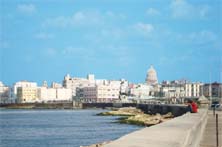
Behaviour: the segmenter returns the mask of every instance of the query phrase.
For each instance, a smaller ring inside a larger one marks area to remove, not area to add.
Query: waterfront
[[[66,146],[78,147],[81,145],[88,145],[105,141],[113,140],[118,138],[130,132],[140,129],[141,127],[133,125],[114,123],[118,117],[108,116],[97,116],[95,115],[104,111],[104,110],[44,110],[16,110],[2,109],[0,112],[0,145],[3,147],[9,147],[20,146],[24,147],[55,146]]]

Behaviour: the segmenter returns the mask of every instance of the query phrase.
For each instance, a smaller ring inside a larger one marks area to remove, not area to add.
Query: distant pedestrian
[[[188,104],[188,111],[192,113],[197,113],[198,111],[198,107],[196,103],[190,99],[189,98],[187,102]]]

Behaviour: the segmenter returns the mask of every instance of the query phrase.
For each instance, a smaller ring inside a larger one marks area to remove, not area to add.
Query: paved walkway
[[[200,144],[200,147],[216,147],[216,116],[213,115],[213,111],[209,111],[208,114],[208,119],[204,134],[203,133],[203,137]],[[222,111],[216,111],[216,112],[218,115],[219,124],[218,122],[219,131],[219,146],[217,147],[222,147]]]

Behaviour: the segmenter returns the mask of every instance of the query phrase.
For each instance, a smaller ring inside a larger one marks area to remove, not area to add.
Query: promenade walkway
[[[213,115],[213,111],[209,111],[208,114],[208,118],[206,127],[200,144],[200,147],[216,147],[216,123],[215,119],[216,121],[216,116]],[[222,147],[222,111],[216,111],[215,113],[219,114],[218,115],[219,124],[218,122],[219,131],[219,147]]]

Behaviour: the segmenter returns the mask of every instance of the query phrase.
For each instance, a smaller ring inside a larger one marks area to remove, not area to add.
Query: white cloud
[[[180,18],[184,19],[185,17],[185,19],[194,18],[206,18],[208,13],[209,13],[210,7],[207,5],[199,5],[197,6],[187,2],[186,0],[173,0],[170,6],[171,12],[172,17],[175,18]]]
[[[43,26],[49,26],[60,27],[77,26],[86,26],[95,25],[99,25],[103,23],[103,20],[101,14],[98,12],[91,12],[83,11],[79,11],[70,16],[59,16],[55,18],[53,18],[47,19],[44,23],[43,21]]]
[[[52,34],[47,33],[43,32],[39,32],[41,33],[36,34],[34,37],[38,39],[42,39],[45,40],[54,38],[54,35]]]
[[[122,20],[126,18],[127,17],[123,14],[118,14],[111,12],[113,11],[108,11],[104,13],[102,13],[98,11],[77,11],[79,12],[75,12],[73,15],[69,16],[59,16],[54,18],[50,18],[45,21],[44,21],[42,25],[45,26],[64,27],[68,27],[73,26],[77,27],[84,26],[98,26],[106,24],[109,22],[117,22],[118,20]]]
[[[147,15],[151,16],[155,16],[160,15],[160,13],[157,9],[153,8],[149,8],[146,12]]]
[[[207,30],[201,30],[203,31],[195,32],[190,32],[186,34],[177,34],[177,40],[181,42],[183,42],[187,44],[200,44],[198,45],[203,44],[208,44],[209,46],[209,43],[217,42],[218,38],[216,34],[214,32]]]
[[[31,4],[20,4],[18,5],[17,6],[17,10],[22,13],[28,14],[32,14],[32,13],[36,12],[36,8],[35,5]]]
[[[106,13],[105,11],[105,17],[107,17],[117,19],[126,19],[127,18],[126,15],[122,14],[123,13],[118,14],[111,11],[107,11]]]
[[[152,24],[148,24],[139,22],[140,23],[135,24],[134,27],[135,29],[142,33],[148,34],[152,32],[154,30],[154,26]]]
[[[217,37],[215,36],[217,35],[212,32],[207,30],[203,30],[199,32],[193,32],[188,35],[188,39],[193,42],[196,43],[201,43],[199,44],[204,43],[208,43],[216,40]]]

